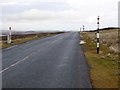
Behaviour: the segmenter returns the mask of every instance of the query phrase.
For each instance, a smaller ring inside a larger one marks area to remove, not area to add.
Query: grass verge
[[[85,55],[88,61],[88,63],[90,67],[90,73],[91,81],[94,89],[95,88],[118,88],[118,58],[117,54],[112,53],[107,46],[100,44],[100,54],[96,54],[96,43],[89,38],[88,37],[89,32],[85,33],[82,33],[82,37],[83,35],[85,42],[86,40],[86,44],[84,45],[84,49]]]
[[[46,33],[42,34],[38,34],[24,35],[18,35],[12,36],[12,43],[11,44],[7,44],[6,38],[7,39],[6,37],[3,37],[1,42],[0,43],[2,43],[2,47],[0,47],[1,48],[3,49],[6,48],[19,44],[21,44],[32,40],[36,40],[42,38],[53,36],[61,33]]]

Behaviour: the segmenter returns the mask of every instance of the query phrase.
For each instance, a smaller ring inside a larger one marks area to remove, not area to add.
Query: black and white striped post
[[[84,33],[84,29],[85,29],[83,24],[83,31]]]
[[[98,24],[97,31],[97,54],[99,54],[99,23],[100,25],[99,21],[100,19],[98,15],[97,22],[97,26]]]

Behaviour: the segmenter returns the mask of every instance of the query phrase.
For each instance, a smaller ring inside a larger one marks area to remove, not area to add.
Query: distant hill
[[[25,32],[19,31],[13,31],[12,29],[12,35],[18,34],[16,35],[20,34],[23,34]],[[7,30],[2,30],[2,32],[0,34],[3,35],[8,35],[9,33],[9,31]]]
[[[57,30],[55,31],[48,31],[50,30],[46,31],[16,31],[12,30],[12,35],[16,35],[27,34],[32,34],[45,33],[56,33],[61,32],[63,32],[58,30],[57,32]],[[5,36],[9,34],[9,31],[7,30],[2,30],[2,32],[0,32],[0,36]]]
[[[120,29],[119,27],[110,27],[106,28],[99,29],[102,30],[107,30],[116,29]]]
[[[119,29],[120,31],[120,28],[118,27],[106,27],[108,28],[103,28],[99,29],[99,31],[106,30],[114,30]],[[90,30],[92,31],[87,31],[90,32],[94,32],[98,30]]]

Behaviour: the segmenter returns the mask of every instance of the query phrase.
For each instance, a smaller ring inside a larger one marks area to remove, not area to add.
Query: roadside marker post
[[[7,43],[10,44],[11,42],[11,27],[9,27],[9,33],[7,37]]]
[[[100,19],[98,15],[97,22],[97,26],[98,24],[97,31],[97,35],[96,33],[97,37],[97,54],[99,54],[99,45],[100,47],[99,42],[99,23],[100,25],[99,21]]]
[[[85,29],[83,24],[83,31],[84,33],[84,29]]]

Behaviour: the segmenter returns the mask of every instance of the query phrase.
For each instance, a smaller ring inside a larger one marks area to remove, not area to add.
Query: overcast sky
[[[2,27],[0,23],[0,29],[5,30],[7,30],[10,25],[14,30],[78,30],[84,25],[87,30],[92,29],[96,29],[97,27],[97,16],[100,16],[100,28],[107,27],[117,27],[118,25],[118,1],[120,0],[0,0],[1,12],[0,17],[1,15],[2,21],[0,18],[0,22],[2,22],[2,23]]]

